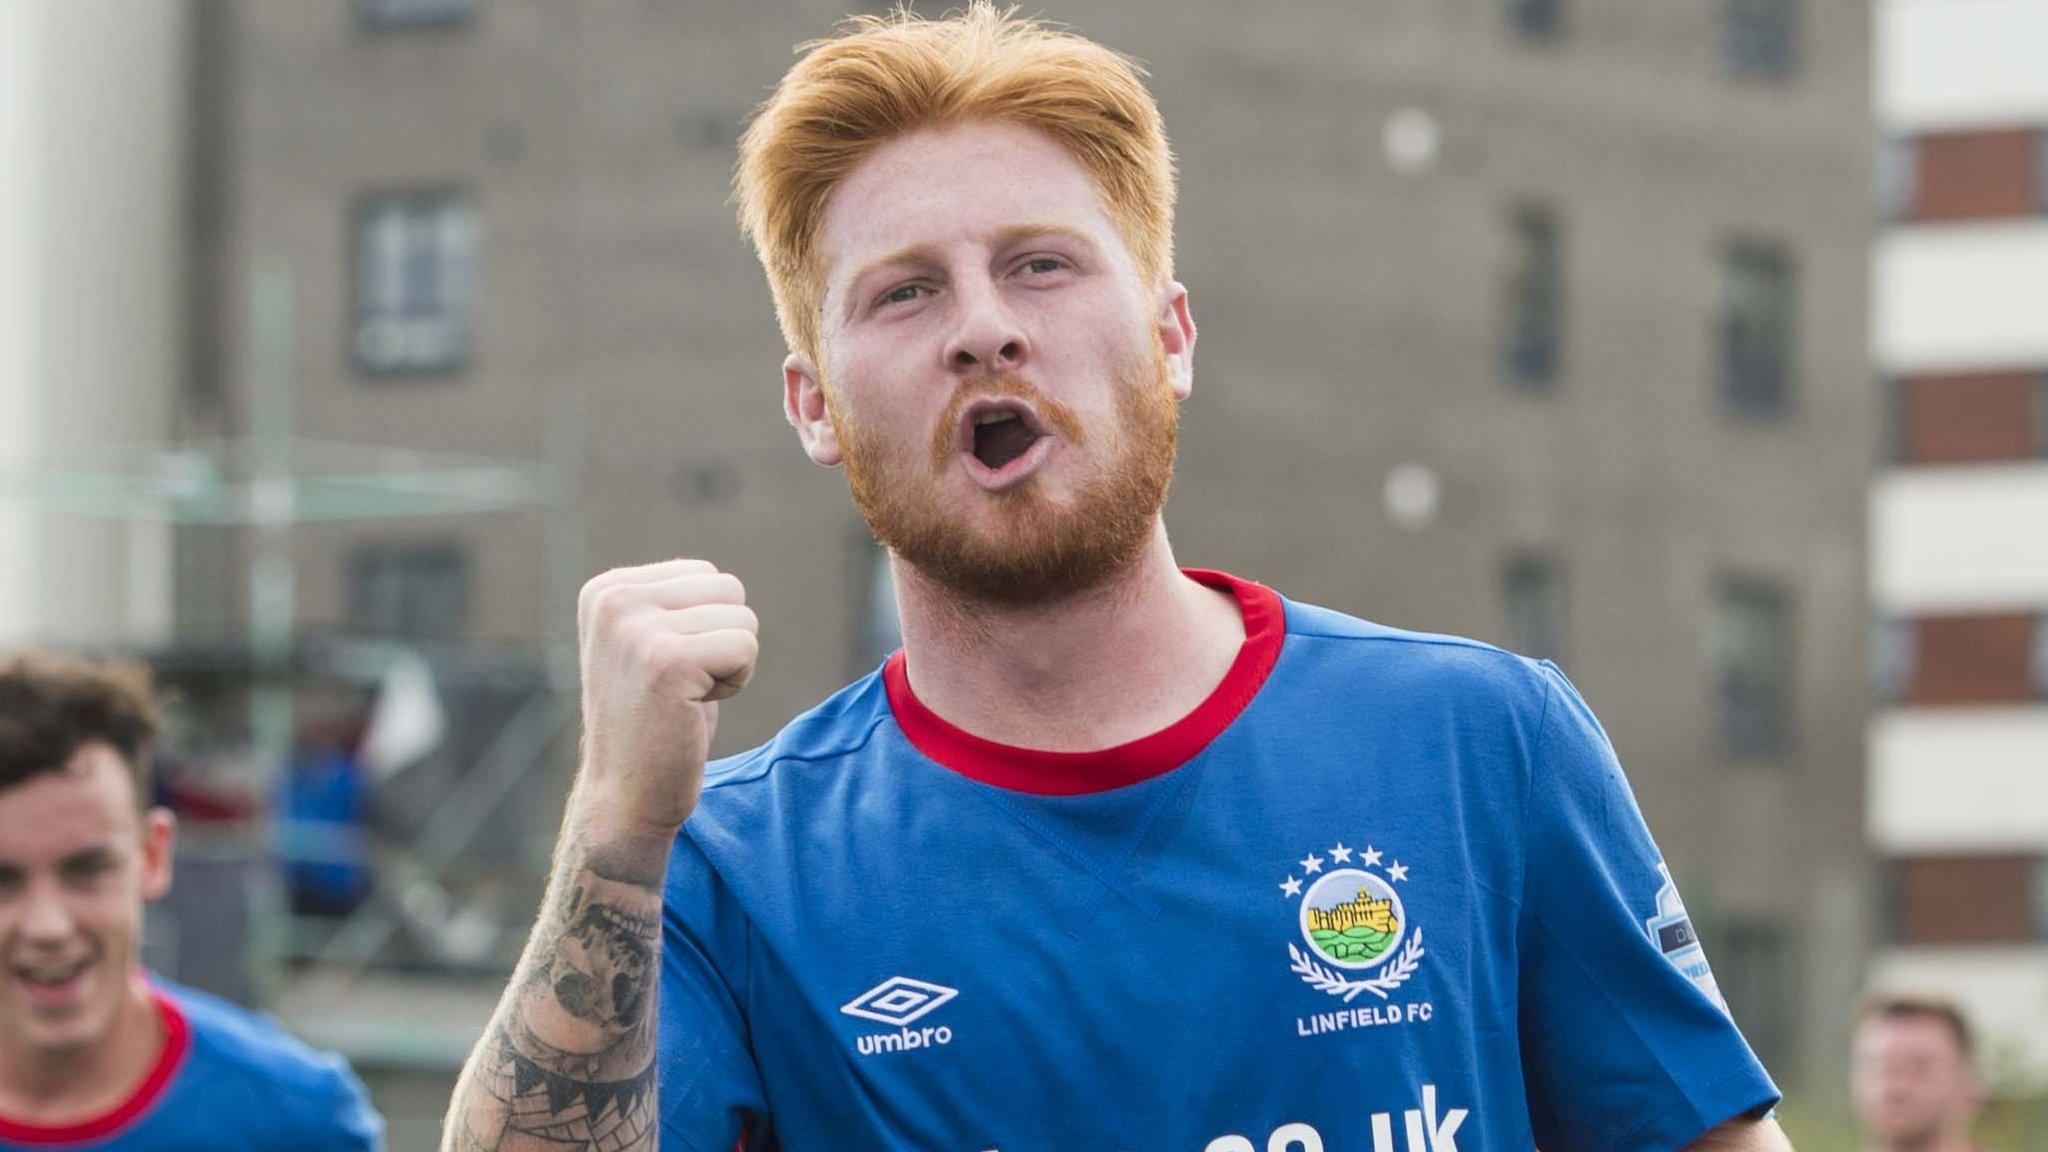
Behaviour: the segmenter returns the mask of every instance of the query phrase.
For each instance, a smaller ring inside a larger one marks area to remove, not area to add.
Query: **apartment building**
[[[1882,192],[1886,221],[1874,242],[1872,347],[1890,417],[1889,462],[1872,486],[1870,575],[1885,703],[1872,717],[1869,735],[1868,831],[1890,881],[1885,941],[1874,971],[1880,984],[1949,992],[1961,998],[1988,1034],[1992,1065],[2006,1088],[2048,1082],[2048,71],[2040,65],[2048,36],[2048,3],[2041,0],[1886,0],[1876,6],[1876,115],[1884,137]]]

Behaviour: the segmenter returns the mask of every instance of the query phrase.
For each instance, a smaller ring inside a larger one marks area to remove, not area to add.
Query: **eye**
[[[893,304],[906,303],[917,298],[919,294],[930,290],[924,285],[915,283],[908,283],[889,289],[876,299],[876,307]]]
[[[109,857],[99,853],[64,861],[61,866],[60,871],[65,880],[75,883],[90,883],[97,880],[113,870],[115,862]]]
[[[1048,274],[1065,268],[1068,263],[1059,257],[1041,255],[1028,258],[1021,266],[1021,271],[1032,274]]]

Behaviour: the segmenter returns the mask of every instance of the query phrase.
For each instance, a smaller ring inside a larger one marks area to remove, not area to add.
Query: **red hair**
[[[903,8],[889,15],[849,17],[836,36],[798,45],[801,56],[757,112],[740,141],[734,191],[743,230],[765,266],[785,340],[793,350],[818,357],[824,289],[819,237],[824,209],[836,187],[880,144],[913,131],[987,119],[1018,124],[1046,133],[1089,171],[1142,276],[1155,285],[1171,277],[1175,172],[1163,123],[1138,61],[1074,33],[999,10],[988,0],[975,0],[966,8],[929,21]]]

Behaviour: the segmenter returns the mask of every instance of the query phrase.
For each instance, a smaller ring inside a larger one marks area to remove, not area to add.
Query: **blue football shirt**
[[[360,1083],[340,1058],[317,1052],[284,1032],[271,1020],[204,993],[159,981],[151,987],[167,1039],[152,1072],[128,1099],[101,1116],[62,1126],[34,1125],[0,1116],[0,1151],[60,1149],[76,1152],[374,1152],[383,1148],[383,1124]]]
[[[1566,1152],[1678,1149],[1723,1120],[1768,1109],[1779,1095],[1725,1011],[1678,897],[1602,729],[1556,667],[1467,640],[1399,631],[1299,603],[1219,573],[1193,573],[1238,597],[1248,636],[1231,671],[1200,708],[1167,729],[1113,750],[1065,755],[996,745],[951,726],[915,699],[901,652],[754,751],[711,765],[701,803],[677,839],[667,883],[659,1032],[662,1147],[673,1152],[723,1152],[741,1143],[799,1149],[1469,1152],[1540,1147]]]

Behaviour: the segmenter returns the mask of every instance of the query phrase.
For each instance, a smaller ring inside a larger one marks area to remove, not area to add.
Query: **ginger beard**
[[[1172,478],[1179,413],[1168,383],[1163,348],[1153,332],[1151,363],[1120,373],[1117,382],[1118,427],[1088,432],[1072,410],[1011,375],[991,377],[961,386],[938,421],[925,453],[895,449],[839,404],[830,408],[855,504],[877,539],[918,572],[967,600],[1009,606],[1039,604],[1096,587],[1132,562],[1151,534]],[[976,399],[989,396],[1027,399],[1070,449],[1084,451],[1095,438],[1114,435],[1112,454],[1065,504],[1048,495],[1039,474],[1001,491],[976,493],[991,505],[986,516],[964,517],[948,510],[940,498],[948,471],[959,467],[957,433],[963,407]]]

